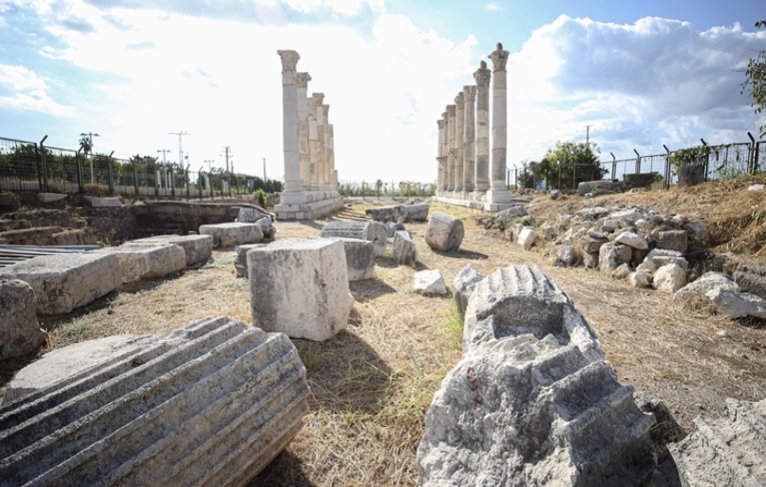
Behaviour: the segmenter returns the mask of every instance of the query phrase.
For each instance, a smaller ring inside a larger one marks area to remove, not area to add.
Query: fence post
[[[757,152],[757,145],[755,140],[751,133],[748,130],[747,134],[751,142],[748,157],[748,165],[747,172],[752,175],[755,174],[755,165],[754,163]]]
[[[213,173],[211,172],[210,171],[208,180],[209,182],[209,187],[211,200],[215,199],[214,198],[213,179]]]
[[[577,163],[573,164],[573,173],[572,184],[572,188],[575,192],[577,189]]]
[[[139,186],[139,182],[137,166],[136,167],[137,162],[134,160],[132,164],[133,175],[134,179],[134,187],[135,193],[137,197],[140,195]]]
[[[753,174],[757,173],[759,169],[759,159],[760,147],[763,142],[760,141],[755,143],[755,154],[753,160]]]
[[[637,157],[636,159],[635,166],[635,174],[640,174],[641,157],[637,150],[634,148],[633,150]]]
[[[708,145],[704,139],[700,138],[701,144],[702,142],[704,149],[705,147],[704,176],[704,181],[708,181],[708,177],[709,157],[709,150]]]
[[[175,187],[176,185],[174,167],[170,165],[170,178],[169,176],[171,191],[171,197],[175,197],[176,196]]]
[[[670,151],[666,145],[662,143],[662,145],[666,152],[665,163],[664,178],[663,185],[664,189],[669,189],[671,176],[670,175]]]
[[[190,198],[190,179],[189,168],[189,164],[187,164],[187,166],[185,170],[185,177],[186,193],[186,197],[188,201]]]
[[[612,151],[610,154],[613,160],[612,162],[611,179],[613,181],[615,180],[616,170],[616,158]]]
[[[82,162],[80,157],[80,153],[83,147],[79,147],[77,151],[75,156],[77,169],[78,185],[79,192],[82,194],[85,190],[83,169]]]
[[[41,168],[38,172],[40,180],[40,190],[47,193],[49,188],[48,183],[48,178],[47,165],[45,155],[45,151],[44,142],[48,137],[47,133],[42,139],[39,144],[39,159]],[[38,147],[36,144],[36,149]]]
[[[114,179],[113,181],[114,173],[113,175],[112,157],[114,150],[109,155],[107,159],[107,166],[108,184],[108,188],[109,194],[111,197],[114,193]]]

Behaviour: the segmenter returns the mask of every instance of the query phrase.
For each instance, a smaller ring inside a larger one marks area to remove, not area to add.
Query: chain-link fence
[[[203,171],[191,171],[173,164],[164,164],[151,157],[137,157],[129,159],[114,158],[110,155],[98,154],[86,155],[78,150],[46,146],[40,143],[0,137],[0,190],[11,191],[35,191],[90,194],[96,196],[111,194],[171,198],[219,198],[254,193],[259,189],[271,194],[282,190],[281,182],[243,174],[228,173],[219,170]]]

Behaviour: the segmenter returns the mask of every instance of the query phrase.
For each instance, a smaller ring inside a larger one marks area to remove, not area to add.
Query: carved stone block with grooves
[[[330,221],[321,229],[320,237],[337,237],[367,240],[373,242],[375,256],[379,256],[384,254],[386,246],[386,229],[383,223],[375,221]]]
[[[445,213],[434,211],[432,213],[426,229],[425,238],[426,242],[431,248],[441,251],[453,251],[458,249],[462,242],[464,235],[464,227],[462,221]]]
[[[278,454],[301,429],[308,391],[304,368],[292,343],[284,334],[266,332],[223,317],[192,322],[176,332],[34,392],[0,408],[0,485],[213,485],[217,487],[245,485]]]

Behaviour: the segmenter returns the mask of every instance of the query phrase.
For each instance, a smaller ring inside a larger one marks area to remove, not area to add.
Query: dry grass
[[[423,431],[425,413],[444,376],[459,360],[461,323],[450,298],[426,298],[410,291],[415,268],[396,266],[388,255],[377,258],[376,279],[352,284],[351,290],[356,300],[347,330],[323,343],[293,340],[306,366],[312,396],[304,427],[288,448],[254,481],[252,485],[297,486],[415,485],[417,478],[415,455]],[[599,336],[607,357],[621,380],[665,401],[684,427],[699,413],[720,414],[725,396],[755,401],[766,396],[766,330],[746,327],[723,317],[709,315],[705,310],[680,310],[672,306],[669,295],[635,288],[593,271],[552,267],[540,248],[528,252],[503,240],[499,232],[474,225],[471,211],[435,206],[431,207],[463,217],[467,234],[459,252],[435,253],[424,244],[424,224],[407,225],[418,246],[421,268],[439,269],[450,284],[463,265],[470,263],[485,274],[510,264],[538,265],[568,293]],[[215,252],[213,261],[200,270],[188,271],[175,278],[155,282],[142,289],[116,294],[78,315],[46,324],[57,328],[52,332],[52,347],[113,333],[165,333],[201,316],[225,315],[250,322],[248,282],[235,277],[232,252]],[[613,197],[611,204],[643,199],[688,211],[688,206],[673,205],[687,196],[670,192],[595,198],[591,205]],[[317,235],[324,221],[307,224],[277,222],[278,238]],[[534,215],[554,214],[579,200],[572,198],[562,201],[535,201],[529,206]],[[335,218],[363,218],[363,202],[357,202]],[[699,211],[718,219],[724,210],[700,203]]]

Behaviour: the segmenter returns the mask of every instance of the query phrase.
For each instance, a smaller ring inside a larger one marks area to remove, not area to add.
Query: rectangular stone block
[[[214,248],[230,248],[238,245],[252,243],[260,243],[263,239],[262,227],[254,223],[246,223],[232,222],[228,223],[201,225],[198,233],[212,236]]]
[[[162,277],[186,268],[186,254],[180,246],[173,244],[165,243],[129,242],[116,247],[107,247],[96,251],[96,253],[116,255],[119,260],[122,278],[122,284],[136,282],[141,280]]]
[[[366,240],[373,242],[375,255],[379,256],[384,254],[387,240],[385,224],[377,221],[331,221],[326,224],[320,232],[320,236],[324,238],[335,237],[348,238]]]
[[[210,258],[212,254],[213,242],[213,237],[210,235],[158,235],[156,236],[133,240],[130,242],[141,243],[145,242],[150,243],[166,243],[178,245],[183,249],[186,255],[186,262],[188,267],[192,267],[204,265]]]
[[[285,335],[264,332],[226,317],[194,321],[171,335],[90,368],[0,407],[0,483],[7,485],[113,485],[139,486],[176,485],[244,486],[279,453],[300,430],[308,392],[304,367],[292,343]]]
[[[341,242],[344,246],[349,282],[375,278],[374,246],[372,242],[365,240],[335,237],[329,239]]]
[[[73,309],[86,305],[116,289],[122,281],[119,259],[116,255],[93,253],[72,253],[41,256],[18,263],[0,270],[0,278],[20,279],[30,284],[37,296],[37,314],[55,314],[70,313]]]
[[[247,265],[247,259],[246,255],[248,251],[254,248],[262,247],[267,244],[257,243],[259,244],[247,244],[238,246],[235,251],[235,257],[234,264],[237,277],[243,277],[247,278],[249,275]]]
[[[346,327],[354,300],[349,291],[346,261],[344,247],[341,242],[324,239],[282,239],[263,247],[250,250],[247,254],[248,272],[250,276],[251,304],[253,324],[268,331],[280,331],[294,338],[306,338],[317,341],[327,340]]]

